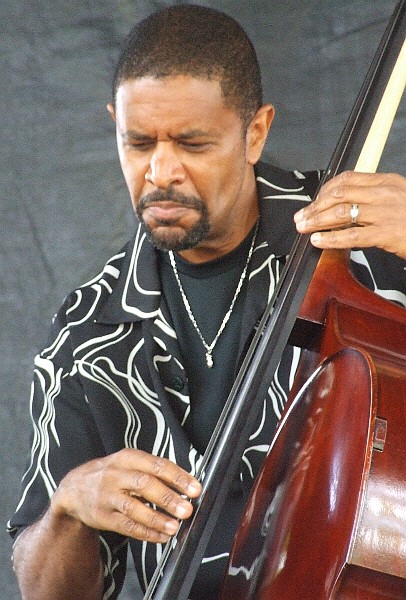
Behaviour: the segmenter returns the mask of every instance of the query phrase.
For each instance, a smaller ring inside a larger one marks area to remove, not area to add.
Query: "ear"
[[[107,105],[107,109],[110,115],[114,122],[115,120],[116,122],[116,118],[115,111],[114,107],[112,103],[108,103]]]
[[[272,104],[266,104],[259,108],[250,122],[247,129],[246,140],[246,147],[248,163],[253,165],[257,163],[260,158],[264,146],[274,117],[275,110]]]

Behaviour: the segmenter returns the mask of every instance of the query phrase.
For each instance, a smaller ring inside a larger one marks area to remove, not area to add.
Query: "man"
[[[124,578],[127,546],[129,542],[142,587],[147,585],[165,543],[177,530],[178,520],[189,517],[193,508],[185,497],[197,498],[202,488],[194,476],[247,347],[295,238],[294,214],[311,200],[318,174],[289,173],[258,162],[275,112],[270,104],[263,104],[258,65],[253,47],[237,23],[222,13],[201,7],[184,5],[161,10],[136,26],[128,38],[117,65],[109,111],[115,121],[120,162],[139,222],[133,240],[108,262],[100,275],[71,294],[55,318],[48,347],[37,357],[32,405],[34,426],[31,460],[24,478],[22,497],[9,528],[16,537],[14,564],[24,599],[86,599],[117,598]],[[341,247],[381,247],[392,267],[382,272],[359,251],[358,275],[375,288],[384,287],[395,299],[406,304],[403,264],[406,248],[399,223],[406,210],[406,181],[401,176],[346,174],[327,184],[316,202],[296,215],[300,231],[334,228],[334,233],[316,233],[315,244]],[[300,352],[288,346],[264,403],[263,412],[246,446],[241,465],[191,593],[191,598],[215,598],[237,520],[283,407]],[[350,206],[358,204],[358,228],[341,229],[351,224]],[[391,201],[397,220],[386,227],[387,211],[381,207]]]

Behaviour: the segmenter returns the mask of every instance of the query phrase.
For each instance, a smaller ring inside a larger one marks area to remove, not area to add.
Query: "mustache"
[[[166,189],[168,190],[156,190],[146,195],[139,200],[137,209],[141,211],[148,207],[149,204],[160,202],[174,202],[183,206],[196,209],[201,211],[205,205],[199,197],[193,196],[187,196],[178,192],[171,188]]]

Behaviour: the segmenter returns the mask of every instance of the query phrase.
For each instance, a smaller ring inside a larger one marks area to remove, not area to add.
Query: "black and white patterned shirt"
[[[22,483],[21,499],[8,527],[12,535],[37,520],[47,508],[51,496],[66,473],[86,461],[112,453],[126,447],[135,448],[170,459],[195,475],[202,457],[188,438],[186,424],[190,411],[188,382],[177,338],[160,284],[157,253],[147,239],[143,225],[138,225],[133,239],[116,255],[109,260],[99,275],[69,295],[54,319],[48,345],[36,358],[31,405],[33,424],[31,455]],[[305,203],[309,202],[318,179],[318,173],[287,172],[260,162],[256,170],[260,207],[260,223],[250,267],[240,338],[240,358],[243,353],[272,294],[296,235],[292,215]],[[227,528],[234,526],[241,508],[239,504],[246,497],[267,450],[276,424],[280,417],[298,362],[300,349],[288,347],[270,387],[262,412],[247,444],[239,467],[240,495],[234,515],[229,500]],[[357,276],[367,285],[383,296],[406,306],[405,262],[396,257],[376,250],[354,252],[352,256]],[[124,577],[128,540],[116,534],[102,532],[100,536],[105,566],[105,600],[118,597]],[[146,586],[162,552],[162,546],[131,540],[131,547],[141,585]],[[231,530],[227,539],[222,535],[214,535],[202,568],[207,567],[206,580],[217,562],[224,567],[232,534]],[[213,597],[202,591],[202,597]]]

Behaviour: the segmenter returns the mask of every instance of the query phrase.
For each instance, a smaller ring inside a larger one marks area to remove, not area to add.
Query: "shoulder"
[[[260,198],[277,200],[282,198],[290,203],[305,202],[310,202],[316,191],[321,179],[322,172],[316,170],[312,171],[286,170],[271,164],[264,162],[259,162],[255,168],[256,179]]]
[[[109,259],[100,273],[93,279],[73,291],[67,298],[62,309],[72,327],[91,323],[95,324],[116,325],[134,322],[156,317],[159,310],[161,295],[157,252],[149,241],[142,225],[138,224],[133,238],[125,245],[121,251]]]
[[[123,249],[108,260],[99,274],[89,281],[70,292],[63,301],[59,309],[54,316],[48,334],[47,343],[39,355],[43,358],[51,358],[59,364],[69,365],[72,361],[71,350],[73,342],[72,335],[73,331],[86,331],[88,336],[92,337],[95,326],[96,317],[113,292],[122,271],[126,256],[132,244],[128,242]]]
[[[89,318],[91,313],[95,318],[106,302],[114,292],[120,278],[126,267],[126,260],[132,249],[133,241],[129,241],[121,250],[108,259],[100,272],[94,277],[69,293],[66,297],[61,307],[60,312],[66,314],[68,321],[76,321],[85,317]]]
[[[302,172],[298,171],[288,171],[267,163],[261,162],[256,165],[255,170],[260,207],[261,223],[260,239],[266,241],[266,245],[275,255],[285,256],[289,253],[297,233],[294,223],[294,215],[303,205],[311,201],[317,189],[321,176],[319,171]]]

